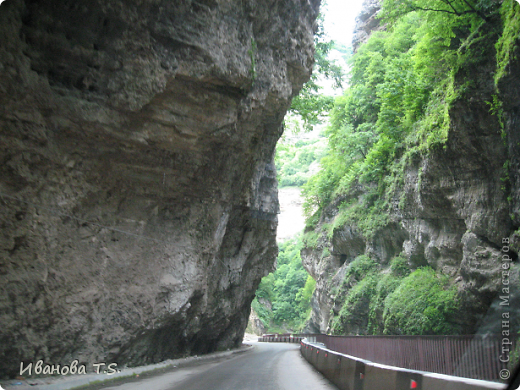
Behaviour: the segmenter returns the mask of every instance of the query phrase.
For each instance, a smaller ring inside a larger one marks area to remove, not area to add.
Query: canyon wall
[[[312,301],[313,313],[306,329],[312,332],[332,332],[332,318],[337,318],[348,293],[356,282],[348,278],[349,264],[362,254],[376,261],[381,270],[380,277],[391,273],[390,261],[400,255],[411,270],[427,266],[433,268],[438,275],[448,276],[451,286],[456,286],[460,310],[452,320],[460,333],[473,333],[486,324],[486,315],[491,315],[496,324],[485,329],[499,331],[501,316],[490,308],[500,295],[517,300],[518,292],[509,291],[509,280],[518,282],[518,269],[504,277],[503,255],[517,263],[520,239],[519,157],[520,63],[518,35],[514,43],[514,51],[502,77],[496,83],[495,78],[497,71],[496,31],[500,31],[502,21],[496,15],[474,36],[484,36],[477,41],[468,40],[461,50],[463,54],[472,50],[476,54],[459,69],[455,76],[455,90],[461,93],[449,106],[450,127],[447,140],[443,146],[427,154],[419,154],[404,167],[403,181],[397,188],[391,200],[388,223],[370,237],[364,236],[356,224],[346,224],[327,235],[325,231],[337,217],[342,204],[361,201],[366,194],[362,186],[355,187],[348,196],[337,197],[321,212],[317,226],[306,230],[319,235],[315,245],[308,245],[301,253],[304,266],[317,281],[316,289]],[[360,45],[370,31],[381,28],[373,20],[379,9],[377,2],[367,1],[358,23],[354,46]],[[348,334],[366,334],[369,317],[368,303],[360,300],[349,309],[353,319],[343,326]],[[492,110],[492,104],[497,97],[502,103],[502,110]],[[383,313],[374,313],[380,330]],[[507,295],[502,290],[506,282],[508,289]],[[515,330],[518,325],[518,317],[514,322]],[[346,280],[353,284],[345,287]]]
[[[0,376],[17,374],[21,365],[42,359],[49,364],[69,364],[77,358],[81,364],[110,361],[123,365],[135,365],[240,346],[252,300],[260,279],[273,269],[277,252],[276,237],[278,202],[273,154],[290,101],[309,77],[313,62],[313,37],[320,0],[183,0],[74,0],[56,1],[8,0],[0,6],[0,227]]]

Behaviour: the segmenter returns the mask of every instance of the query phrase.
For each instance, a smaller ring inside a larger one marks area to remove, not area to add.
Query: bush
[[[367,276],[370,273],[378,269],[378,264],[371,258],[365,255],[361,255],[357,257],[349,264],[346,271],[346,278],[352,277],[357,280],[361,280]]]
[[[440,334],[456,334],[459,330],[452,320],[459,308],[456,296],[456,288],[449,286],[447,277],[437,275],[433,269],[428,267],[418,269],[402,280],[399,286],[385,300],[383,317],[385,334],[407,334],[414,335],[427,334],[431,335]]]
[[[337,294],[335,294],[336,306],[340,305],[339,313],[331,312],[330,327],[333,334],[346,334],[354,331],[361,334],[405,334],[409,335],[432,334],[457,334],[460,328],[452,321],[458,309],[456,287],[449,287],[448,278],[437,274],[430,268],[422,268],[410,273],[406,259],[399,256],[392,259],[389,269],[381,271],[379,265],[365,254],[358,257],[348,266],[344,280]]]
[[[391,270],[392,274],[399,277],[403,277],[409,275],[411,271],[407,259],[403,258],[404,257],[397,256],[391,260],[390,265]]]
[[[383,333],[384,329],[383,322],[383,315],[385,308],[385,298],[399,286],[402,280],[402,276],[392,273],[390,274],[386,274],[378,278],[378,280],[374,295],[371,300],[368,318],[367,334],[373,334],[375,335]],[[407,273],[410,273],[409,269]]]
[[[376,274],[372,273],[366,277],[350,289],[341,309],[339,313],[339,318],[333,323],[332,330],[335,334],[344,333],[349,330],[349,328],[361,329],[362,334],[366,328],[366,324],[368,317],[370,303],[376,291],[377,279]]]

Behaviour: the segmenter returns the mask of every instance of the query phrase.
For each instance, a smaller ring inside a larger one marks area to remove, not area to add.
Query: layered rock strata
[[[133,365],[239,346],[247,323],[252,298],[261,277],[272,269],[277,254],[276,235],[278,204],[273,152],[282,131],[282,120],[292,98],[309,77],[313,61],[313,34],[320,0],[248,1],[91,0],[39,1],[8,0],[0,6],[0,227],[0,376],[17,374],[21,364],[43,359],[46,364],[58,364],[108,362]]]

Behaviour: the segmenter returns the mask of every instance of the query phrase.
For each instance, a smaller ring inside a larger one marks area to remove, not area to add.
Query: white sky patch
[[[321,12],[324,14],[324,27],[325,31],[330,38],[338,43],[342,43],[348,47],[351,46],[353,32],[355,25],[355,18],[361,11],[363,0],[327,0],[324,6],[322,2]]]
[[[322,2],[321,11],[324,16],[324,30],[328,38],[347,47],[351,47],[352,43],[353,33],[356,23],[355,19],[361,11],[363,0],[326,0]],[[323,88],[321,92],[330,96],[338,96],[343,94],[342,89],[336,89],[333,85],[333,81],[320,78],[318,84]],[[345,73],[349,71],[347,65],[341,57],[341,53],[333,50],[329,54],[329,58],[336,60],[343,68]],[[344,82],[344,88],[347,86]]]

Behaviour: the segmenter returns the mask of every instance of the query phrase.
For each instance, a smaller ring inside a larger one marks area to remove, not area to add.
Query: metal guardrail
[[[299,343],[305,338],[311,337],[314,342],[315,340],[316,334],[294,334],[287,333],[283,334],[265,334],[259,337],[258,340],[260,342],[274,342],[295,343]]]
[[[328,349],[369,361],[381,364],[409,369],[490,381],[499,381],[501,371],[510,367],[518,344],[518,335],[513,335],[506,338],[501,335],[426,336],[332,336],[320,334],[321,335],[309,335],[307,340],[325,344]]]
[[[500,383],[460,377],[422,371],[418,371],[376,363],[327,349],[322,343],[309,343],[306,338],[301,342],[300,349],[301,355],[320,372],[341,390],[360,390],[364,389],[375,390],[402,390],[406,389],[425,390],[504,390],[506,385]]]

